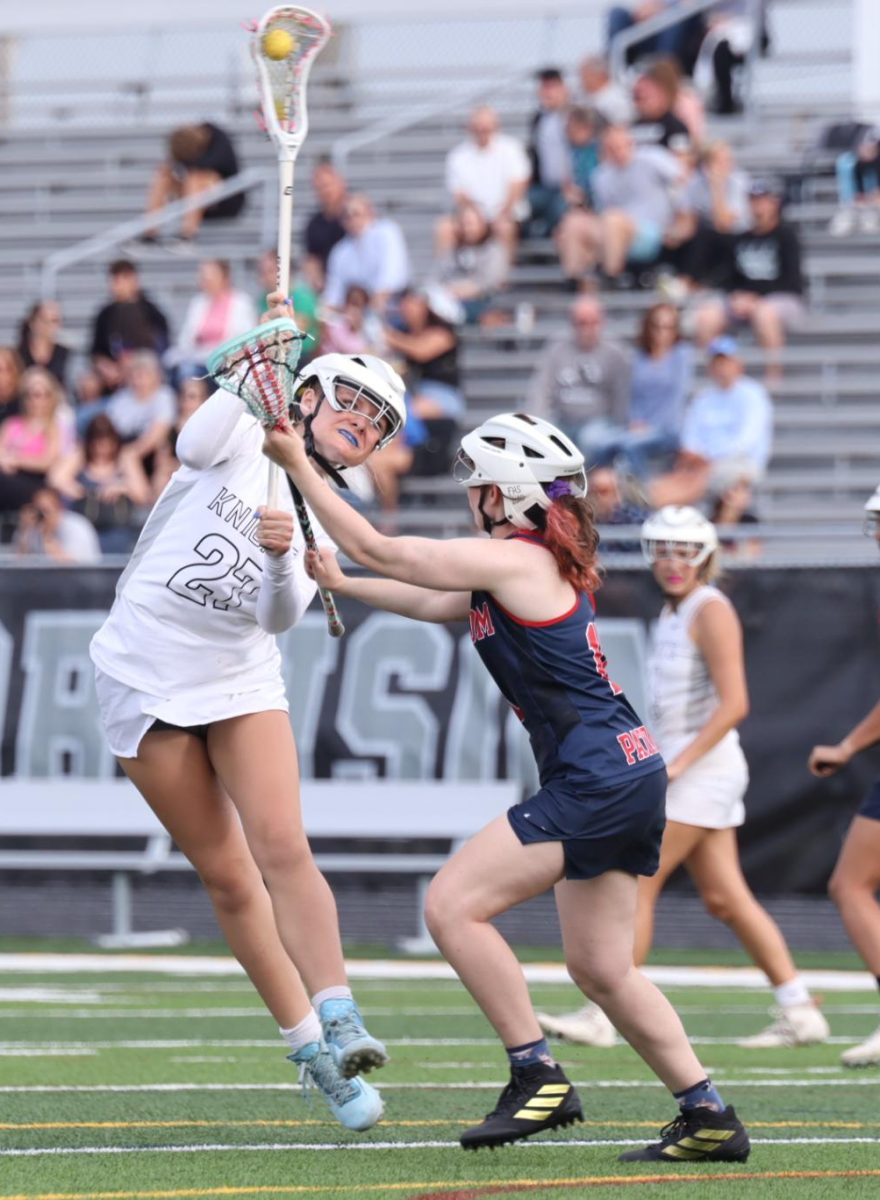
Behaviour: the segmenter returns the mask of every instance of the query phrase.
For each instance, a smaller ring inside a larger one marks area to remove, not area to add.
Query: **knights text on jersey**
[[[528,623],[511,615],[486,591],[472,593],[469,632],[479,654],[500,690],[516,712],[528,732],[543,786],[552,779],[565,778],[601,785],[657,771],[664,765],[655,742],[617,684],[610,680],[595,624],[595,610],[590,596],[580,592],[571,610],[552,622]]]

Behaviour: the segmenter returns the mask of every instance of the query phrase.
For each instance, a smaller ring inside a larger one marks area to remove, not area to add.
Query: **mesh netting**
[[[313,57],[320,51],[328,36],[328,28],[323,19],[306,9],[291,7],[275,9],[254,36],[253,47],[254,56],[268,84],[276,120],[282,133],[296,134],[302,131],[306,123],[305,96],[305,82]]]
[[[240,397],[250,412],[266,428],[275,428],[286,418],[293,401],[297,371],[304,335],[290,318],[280,318],[264,324],[249,333],[227,341],[211,354],[207,364],[208,372],[220,387]]]

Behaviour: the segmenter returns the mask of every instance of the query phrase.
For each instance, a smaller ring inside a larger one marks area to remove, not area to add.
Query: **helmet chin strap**
[[[508,518],[495,519],[491,518],[484,508],[484,504],[486,496],[486,485],[480,488],[480,499],[478,509],[482,520],[483,530],[489,535],[494,528],[510,523]]]
[[[295,415],[298,414],[304,428],[304,441],[306,453],[339,488],[347,489],[348,485],[337,466],[330,463],[316,448],[312,426],[314,420],[324,401],[325,397],[322,389],[318,389],[320,394],[313,410],[309,413],[304,415],[299,404],[295,402]]]

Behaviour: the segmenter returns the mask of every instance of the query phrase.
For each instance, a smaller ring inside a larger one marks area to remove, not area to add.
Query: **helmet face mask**
[[[700,566],[705,562],[712,550],[710,546],[697,542],[688,542],[663,539],[654,540],[642,539],[642,548],[645,559],[651,565],[655,564],[658,560],[674,558],[689,565]]]
[[[351,355],[333,353],[314,358],[303,370],[300,376],[301,386],[316,380],[321,403],[324,399],[335,412],[357,412],[366,418],[368,422],[380,435],[374,450],[381,449],[404,428],[406,423],[405,386],[400,376],[387,363],[373,355]]]
[[[697,510],[688,506],[666,506],[644,521],[641,532],[641,544],[643,555],[647,563],[652,566],[659,560],[673,558],[695,567],[701,567],[718,550],[718,538],[714,525]]]
[[[379,445],[383,445],[399,431],[401,424],[399,416],[384,399],[363,384],[338,376],[332,389],[325,393],[325,398],[333,409],[338,412],[345,411],[358,413],[366,418],[368,422],[380,435]]]

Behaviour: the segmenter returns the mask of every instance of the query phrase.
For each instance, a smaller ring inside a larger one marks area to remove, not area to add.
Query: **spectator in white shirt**
[[[674,157],[661,147],[636,147],[629,129],[612,125],[602,136],[601,162],[591,179],[596,213],[574,208],[566,214],[558,229],[557,240],[563,273],[573,286],[599,263],[607,279],[616,279],[622,274],[628,262],[641,265],[654,262],[661,251],[664,234],[674,216],[673,191],[680,169]]]
[[[500,132],[498,116],[494,109],[482,105],[471,113],[468,126],[470,137],[452,149],[446,159],[446,187],[455,206],[469,201],[479,208],[491,226],[493,234],[501,240],[511,257],[515,248],[519,222],[527,216],[528,208],[525,198],[531,174],[530,162],[520,140]],[[436,232],[436,247],[438,258],[448,252],[452,245],[453,233],[451,218],[443,218],[438,224]]]
[[[198,280],[199,292],[190,300],[176,346],[166,358],[167,363],[178,365],[180,377],[191,377],[205,373],[205,364],[211,352],[228,339],[246,333],[258,323],[258,316],[252,298],[246,293],[236,289],[232,286],[230,265],[225,259],[204,260],[198,267]]]
[[[135,351],[127,358],[124,365],[125,386],[112,396],[106,408],[106,413],[123,442],[127,444],[129,454],[138,459],[150,476],[156,452],[167,439],[175,418],[176,406],[174,392],[164,383],[158,357],[152,351]]]
[[[332,248],[328,261],[323,301],[328,308],[342,311],[349,288],[358,286],[369,292],[373,309],[383,314],[390,299],[408,286],[411,276],[410,261],[404,236],[399,226],[390,219],[377,219],[372,203],[365,194],[353,194],[348,198],[342,215],[347,235]]]
[[[620,84],[613,80],[609,72],[607,60],[600,56],[590,56],[582,61],[578,70],[580,89],[579,104],[596,113],[607,123],[613,125],[628,125],[634,116],[634,106],[629,92]]]

